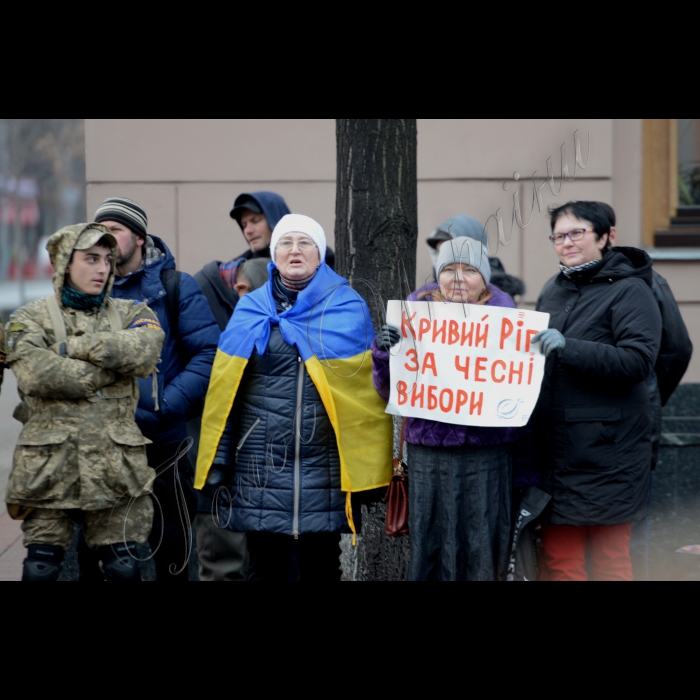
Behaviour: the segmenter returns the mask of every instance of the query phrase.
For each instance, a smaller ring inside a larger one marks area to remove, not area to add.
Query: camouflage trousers
[[[59,546],[67,550],[73,539],[75,522],[82,524],[88,546],[92,549],[122,542],[133,542],[142,543],[146,541],[151,531],[153,518],[153,504],[150,496],[146,495],[105,510],[97,511],[63,510],[36,508],[22,521],[23,541],[24,546],[35,545]]]

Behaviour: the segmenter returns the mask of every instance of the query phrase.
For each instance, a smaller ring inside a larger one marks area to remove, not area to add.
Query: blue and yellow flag
[[[387,486],[392,476],[392,418],[385,411],[385,404],[373,387],[371,347],[374,332],[367,304],[348,284],[346,280],[335,273],[324,262],[307,288],[300,292],[294,307],[278,314],[270,282],[239,301],[227,328],[221,336],[204,408],[195,482],[196,489],[203,488],[234,402],[246,366],[255,348],[262,356],[268,347],[271,324],[278,324],[285,342],[296,347],[319,393],[335,432],[341,464],[341,489],[348,494],[348,517],[354,531],[349,506],[349,494]],[[275,264],[270,263],[268,270],[270,277]]]

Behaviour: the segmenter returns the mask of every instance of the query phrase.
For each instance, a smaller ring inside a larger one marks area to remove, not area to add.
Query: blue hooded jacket
[[[135,419],[146,437],[161,444],[181,441],[186,438],[186,416],[206,395],[220,334],[219,327],[197,282],[188,274],[182,273],[180,285],[179,316],[180,343],[188,357],[180,357],[177,340],[172,336],[165,302],[166,292],[162,279],[163,271],[176,268],[175,259],[165,243],[155,236],[149,236],[164,256],[125,278],[116,278],[112,293],[112,297],[146,302],[157,315],[166,335],[157,375],[158,393],[158,411],[154,400],[152,378],[139,381],[140,397]]]
[[[267,191],[258,191],[260,192],[243,193],[237,197],[234,203],[234,208],[238,205],[244,204],[247,199],[252,199],[256,201],[262,210],[267,220],[271,230],[273,231],[281,219],[286,215],[292,213],[285,201],[279,194]],[[261,251],[254,253],[249,249],[239,257],[239,260],[248,260],[254,258],[271,258],[271,253],[269,247]],[[327,247],[326,256],[326,262],[333,270],[335,266],[335,258],[334,251],[329,247]]]
[[[249,199],[253,199],[259,205],[268,221],[271,230],[274,230],[278,222],[286,215],[292,213],[283,198],[279,194],[268,191],[259,191],[250,193],[243,193],[237,197],[234,203],[234,208]],[[263,258],[268,256],[259,256]]]

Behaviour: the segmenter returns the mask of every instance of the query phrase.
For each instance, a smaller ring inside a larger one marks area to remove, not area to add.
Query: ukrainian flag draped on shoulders
[[[240,300],[226,330],[221,336],[208,390],[203,417],[195,483],[197,489],[203,488],[236,397],[244,371],[255,349],[262,356],[267,350],[272,324],[278,324],[285,343],[296,347],[318,391],[335,432],[341,464],[341,489],[348,494],[388,486],[392,473],[392,418],[385,411],[386,406],[373,387],[371,347],[374,332],[367,304],[349,285],[346,280],[331,270],[324,261],[308,286],[300,292],[293,307],[278,314],[271,282]],[[271,278],[275,263],[269,263],[268,272]]]

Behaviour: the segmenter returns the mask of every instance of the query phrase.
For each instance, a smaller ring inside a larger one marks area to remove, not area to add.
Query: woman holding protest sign
[[[410,562],[408,576],[409,580],[504,580],[508,563],[512,518],[511,445],[517,434],[517,428],[470,427],[418,418],[406,418],[405,432],[410,473],[409,500]],[[436,267],[438,283],[411,295],[408,300],[515,308],[512,298],[489,283],[491,272],[486,248],[470,238],[465,237],[445,242],[441,247]],[[402,340],[399,329],[384,325],[373,344],[374,383],[378,393],[388,402],[391,391],[390,350]]]
[[[611,248],[611,225],[604,205],[596,202],[573,202],[551,210],[552,245],[559,260],[560,274],[543,289],[536,310],[550,313],[550,328],[532,339],[547,358],[545,377],[533,422],[545,475],[544,487],[552,494],[550,520],[543,530],[543,551],[548,580],[588,580],[587,555],[595,580],[633,580],[630,553],[631,523],[646,517],[652,454],[650,400],[645,382],[654,365],[662,336],[661,316],[652,291],[652,263],[646,252],[632,248]]]

